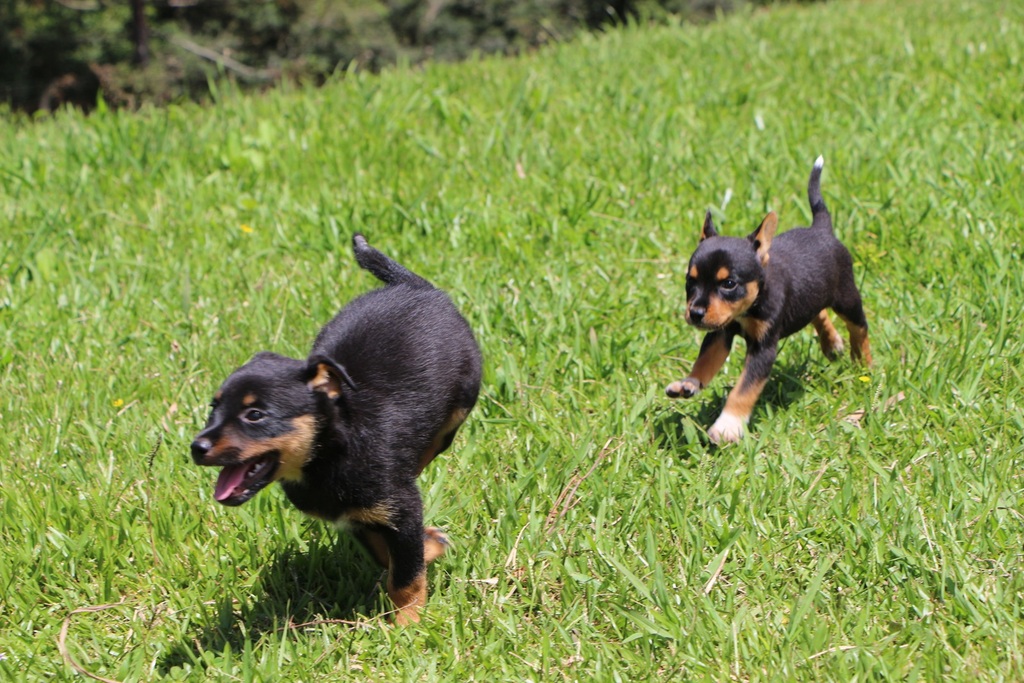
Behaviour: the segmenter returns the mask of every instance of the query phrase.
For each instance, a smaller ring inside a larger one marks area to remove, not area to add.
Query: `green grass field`
[[[75,666],[104,679],[266,681],[1021,680],[1024,676],[1024,339],[1024,97],[1024,6],[1010,0],[912,0],[781,7],[700,27],[628,28],[517,58],[346,77],[320,90],[287,89],[252,98],[223,93],[219,105],[0,123],[0,679],[83,680]],[[389,628],[379,571],[350,538],[300,515],[274,487],[234,510],[213,501],[214,472],[192,466],[187,449],[221,380],[259,349],[301,356],[335,309],[377,283],[354,264],[348,239],[358,229],[378,247],[449,291],[477,333],[487,360],[482,398],[453,447],[421,478],[428,522],[448,529],[456,550],[430,567],[430,601],[417,628]],[[662,392],[694,360],[702,336],[682,322],[683,275],[708,205],[726,234],[745,235],[773,208],[783,228],[809,221],[805,181],[818,153],[827,159],[822,184],[840,236],[852,251],[872,330],[874,368],[824,360],[810,331],[787,339],[745,441],[720,450],[709,448],[705,433],[742,368],[742,342],[714,383],[695,400],[672,402]]]

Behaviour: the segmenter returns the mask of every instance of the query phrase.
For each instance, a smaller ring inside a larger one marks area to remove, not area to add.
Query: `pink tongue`
[[[215,500],[221,501],[231,496],[234,491],[243,481],[249,468],[248,465],[224,466],[218,477],[215,489]]]

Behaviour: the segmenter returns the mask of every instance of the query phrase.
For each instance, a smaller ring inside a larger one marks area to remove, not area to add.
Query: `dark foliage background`
[[[459,60],[473,54],[510,53],[570,37],[579,30],[597,30],[609,24],[631,20],[657,21],[673,15],[698,21],[748,5],[767,5],[771,0],[145,0],[0,0],[0,101],[20,110],[54,109],[66,103],[89,109],[96,104],[98,91],[109,106],[135,107],[145,102],[161,104],[180,99],[201,99],[209,95],[211,79],[227,76],[246,87],[265,87],[282,79],[320,82],[339,69],[354,68],[377,69],[402,59],[414,64],[427,59]]]

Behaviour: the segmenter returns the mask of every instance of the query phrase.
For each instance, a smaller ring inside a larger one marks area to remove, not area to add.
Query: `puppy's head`
[[[312,457],[318,430],[325,419],[331,419],[329,406],[340,399],[342,385],[351,382],[344,370],[328,359],[297,360],[266,352],[258,354],[228,377],[215,395],[206,425],[191,444],[192,458],[197,465],[222,467],[215,486],[214,498],[223,505],[236,506],[247,501],[272,482],[280,480],[301,481],[303,468]]]
[[[777,215],[773,212],[769,213],[759,227],[746,239],[720,236],[715,229],[710,211],[708,211],[701,232],[699,245],[689,261],[686,279],[687,301],[685,315],[686,321],[693,326],[707,330],[722,329],[745,314],[757,299],[764,281],[765,271],[769,258],[769,248],[777,226]]]

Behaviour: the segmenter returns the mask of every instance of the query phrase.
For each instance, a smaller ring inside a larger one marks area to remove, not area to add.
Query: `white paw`
[[[712,442],[716,444],[725,443],[734,443],[739,441],[744,434],[745,420],[729,413],[722,413],[709,430],[708,435]]]

